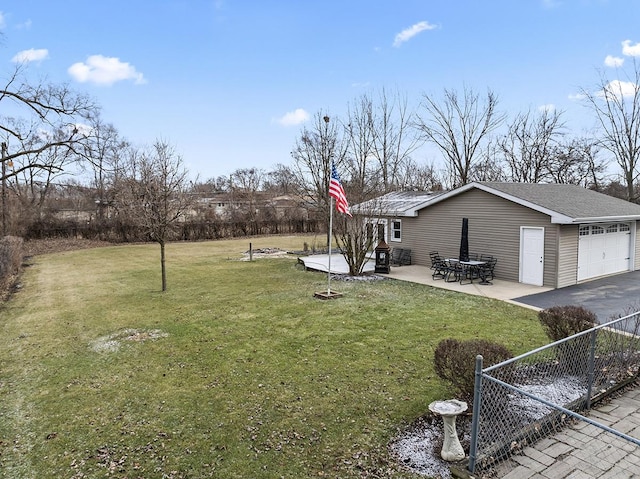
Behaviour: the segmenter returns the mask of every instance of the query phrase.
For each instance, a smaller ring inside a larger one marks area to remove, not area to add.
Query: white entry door
[[[533,285],[543,286],[544,261],[544,228],[538,227],[521,227],[520,238],[520,282]]]

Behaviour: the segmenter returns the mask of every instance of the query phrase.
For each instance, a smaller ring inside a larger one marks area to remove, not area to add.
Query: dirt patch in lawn
[[[149,330],[143,329],[124,329],[105,336],[100,337],[90,343],[91,349],[97,352],[114,352],[118,351],[124,342],[141,342],[163,338],[168,336],[168,334],[158,329]]]

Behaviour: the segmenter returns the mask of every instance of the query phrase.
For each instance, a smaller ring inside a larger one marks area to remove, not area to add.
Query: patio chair
[[[438,251],[431,251],[429,254],[431,262],[431,269],[433,269],[435,268],[435,264],[437,261],[442,259],[438,253]]]
[[[447,273],[445,279],[446,282],[461,282],[466,274],[466,270],[464,266],[458,261],[449,261],[447,268]]]
[[[390,263],[393,265],[401,266],[401,258],[403,253],[403,249],[401,248],[393,248],[391,252]]]
[[[411,250],[406,248],[401,250],[400,259],[399,258],[400,264],[401,265],[411,265]]]
[[[432,277],[434,280],[439,279],[443,279],[447,278],[449,265],[447,263],[444,258],[438,256],[433,259],[432,264],[433,274],[432,272]]]
[[[497,262],[497,258],[491,257],[491,259],[486,259],[486,262],[478,267],[478,275],[481,280],[481,284],[492,284],[491,282],[494,278],[494,272],[495,266]]]

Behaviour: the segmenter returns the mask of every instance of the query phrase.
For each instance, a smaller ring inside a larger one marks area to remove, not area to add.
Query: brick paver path
[[[525,449],[521,455],[517,455],[498,469],[497,476],[506,479],[623,479],[640,478],[640,447],[590,424],[581,421],[564,430]],[[640,387],[626,392],[608,403],[591,410],[589,418],[640,440]]]

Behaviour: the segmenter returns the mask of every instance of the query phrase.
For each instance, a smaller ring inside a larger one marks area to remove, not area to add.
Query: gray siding
[[[470,252],[493,255],[499,259],[496,268],[496,276],[501,279],[518,282],[519,276],[520,226],[545,227],[545,247],[544,286],[556,287],[557,271],[557,252],[559,226],[551,224],[548,216],[477,189],[473,189],[420,210],[418,218],[403,218],[403,247],[411,248],[413,264],[430,266],[429,251],[436,250],[444,257],[458,257],[462,217],[469,217],[469,244]]]
[[[578,235],[579,225],[561,225],[560,230],[558,249],[558,277],[557,286],[558,288],[570,285],[576,284],[577,280],[578,246],[579,235]]]

